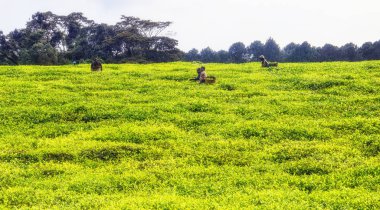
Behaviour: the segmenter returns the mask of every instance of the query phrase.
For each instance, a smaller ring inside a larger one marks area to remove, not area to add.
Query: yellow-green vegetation
[[[210,85],[200,84],[188,80],[195,77],[198,64],[187,63],[104,65],[104,72],[90,72],[90,65],[68,66],[0,66],[0,208],[71,209],[141,209],[327,209],[380,209],[380,61],[351,63],[345,62],[294,64],[280,64],[278,68],[261,68],[259,63],[236,64],[206,64],[207,74],[217,76],[217,83]]]

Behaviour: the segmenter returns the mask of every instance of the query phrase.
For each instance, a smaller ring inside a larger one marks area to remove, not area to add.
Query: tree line
[[[5,35],[0,30],[0,65],[11,65],[26,64],[49,65],[66,64],[74,62],[88,62],[94,58],[98,58],[107,63],[116,63],[135,62],[144,63],[148,62],[191,61],[231,63],[239,63],[257,61],[259,56],[264,55],[269,61],[296,62],[348,61],[373,60],[380,60],[380,40],[375,42],[367,42],[359,47],[351,42],[340,47],[330,44],[326,44],[322,47],[313,47],[306,41],[301,44],[291,43],[281,49],[274,39],[270,38],[264,43],[257,41],[252,42],[248,47],[241,42],[233,43],[228,50],[213,51],[209,46],[201,50],[193,49],[185,53],[177,48],[178,41],[174,39],[160,35],[172,22],[157,22],[149,20],[143,20],[136,17],[122,16],[120,21],[114,25],[102,24],[97,23],[87,18],[81,13],[72,13],[66,16],[61,16],[48,12],[36,12],[26,24],[25,28],[17,29]]]
[[[293,62],[312,62],[335,61],[350,61],[373,60],[380,60],[380,40],[373,43],[371,42],[366,42],[360,47],[352,43],[348,43],[340,47],[330,44],[326,44],[322,47],[316,47],[312,46],[306,41],[301,44],[291,43],[286,45],[282,50],[272,37],[270,38],[264,43],[257,41],[252,42],[249,46],[245,46],[242,42],[237,42],[231,45],[227,52],[226,50],[215,51],[208,47],[201,50],[200,52],[196,49],[192,49],[186,53],[184,59],[188,61],[217,62],[226,63],[240,63],[253,61],[257,61],[260,55],[264,55],[267,59],[272,61]]]
[[[163,62],[179,60],[183,58],[184,53],[177,48],[178,41],[174,39],[160,35],[162,31],[169,26],[172,22],[156,22],[148,20],[142,20],[136,17],[122,16],[120,21],[114,25],[103,24],[99,24],[87,18],[81,13],[72,13],[66,16],[61,16],[48,12],[36,12],[27,23],[25,28],[15,30],[6,35],[0,30],[0,64],[29,64],[50,65],[65,64],[73,62],[85,62],[92,59],[97,58],[109,63],[138,62]]]

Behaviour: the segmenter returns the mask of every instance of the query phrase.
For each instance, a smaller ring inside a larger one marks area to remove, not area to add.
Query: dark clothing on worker
[[[94,60],[91,64],[91,70],[94,71],[102,71],[102,65],[98,60]]]

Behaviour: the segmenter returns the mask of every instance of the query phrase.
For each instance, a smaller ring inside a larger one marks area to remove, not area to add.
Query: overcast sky
[[[321,46],[328,42],[339,46],[349,42],[360,45],[367,41],[375,41],[380,40],[380,0],[236,0],[1,0],[0,15],[0,28],[5,34],[16,28],[23,28],[32,15],[38,11],[43,12],[50,11],[59,15],[67,15],[73,12],[82,12],[88,18],[100,23],[114,24],[120,20],[121,15],[132,16],[155,21],[172,21],[173,23],[166,33],[179,41],[179,49],[186,51],[195,48],[199,50],[208,46],[215,50],[227,49],[234,43],[240,41],[247,45],[256,40],[264,42],[271,36],[282,47],[291,42],[300,43],[306,41],[315,46]]]

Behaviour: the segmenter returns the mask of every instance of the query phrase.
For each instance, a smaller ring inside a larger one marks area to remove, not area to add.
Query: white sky
[[[173,23],[168,30],[173,32],[171,36],[179,41],[179,49],[187,51],[194,47],[200,50],[208,46],[217,51],[221,49],[227,50],[234,43],[240,41],[247,45],[256,40],[264,42],[271,36],[282,47],[291,42],[300,43],[306,41],[315,46],[323,46],[326,42],[340,46],[346,43],[351,42],[360,45],[367,41],[375,41],[380,40],[380,0],[0,0],[0,30],[7,34],[12,30],[18,28],[24,28],[26,23],[34,13],[50,11],[59,15],[67,15],[73,12],[81,12],[88,18],[100,23],[114,24],[120,20],[121,15],[132,16],[155,21],[172,21]]]

